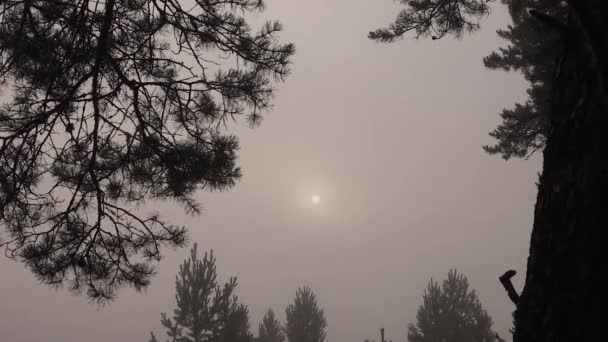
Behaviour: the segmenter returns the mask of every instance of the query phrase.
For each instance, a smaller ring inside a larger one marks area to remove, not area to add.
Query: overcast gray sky
[[[507,337],[514,308],[496,278],[507,269],[517,269],[516,286],[520,290],[525,272],[540,158],[510,162],[483,153],[481,145],[493,142],[487,133],[497,125],[501,109],[524,99],[526,85],[519,75],[485,70],[480,59],[502,44],[494,31],[509,24],[505,8],[497,5],[483,24],[482,31],[461,40],[446,39],[431,41],[407,39],[388,46],[367,40],[367,32],[391,22],[400,7],[391,0],[360,1],[336,0],[267,0],[268,9],[260,18],[278,18],[286,25],[281,40],[295,42],[297,48],[292,75],[280,87],[274,108],[259,129],[239,128],[244,179],[229,193],[200,193],[205,210],[200,217],[188,217],[176,205],[164,204],[158,208],[169,220],[189,226],[191,240],[199,242],[199,249],[214,249],[221,277],[238,276],[240,300],[249,305],[254,332],[266,308],[273,307],[281,319],[298,286],[309,285],[326,311],[328,323],[327,342],[357,342],[378,337],[378,328],[385,327],[388,340],[405,342],[408,323],[413,322],[429,277],[443,278],[453,266],[467,275],[502,336]],[[8,342],[147,341],[150,330],[160,332],[160,312],[171,313],[174,307],[174,278],[180,262],[188,256],[188,248],[168,253],[147,293],[138,294],[126,288],[111,305],[99,309],[85,299],[41,286],[21,264],[0,258],[0,340]],[[319,207],[309,201],[314,194],[322,196]]]

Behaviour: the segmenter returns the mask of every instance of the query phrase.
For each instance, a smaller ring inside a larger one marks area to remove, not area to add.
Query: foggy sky
[[[514,307],[496,278],[508,269],[516,269],[515,287],[521,290],[530,237],[540,156],[508,162],[485,154],[480,147],[493,141],[487,134],[498,124],[500,110],[524,99],[526,85],[519,74],[485,70],[481,58],[503,44],[494,31],[509,24],[505,8],[497,5],[478,33],[458,41],[451,38],[433,41],[407,39],[387,46],[367,40],[367,32],[390,23],[400,7],[390,0],[362,1],[332,0],[267,0],[268,10],[257,17],[278,19],[286,25],[280,39],[297,43],[292,75],[279,87],[274,110],[266,116],[262,126],[251,131],[243,122],[237,132],[241,139],[240,161],[245,178],[228,193],[199,193],[204,209],[202,216],[190,217],[171,202],[157,207],[169,221],[190,227],[190,239],[199,243],[199,250],[214,249],[222,279],[237,276],[239,299],[250,307],[252,329],[257,335],[257,326],[267,308],[271,306],[284,323],[284,312],[299,286],[310,285],[327,314],[327,342],[361,342],[366,338],[378,340],[378,329],[385,326],[387,339],[406,341],[407,324],[414,321],[428,278],[443,279],[451,267],[466,274],[502,336],[508,337]],[[22,264],[0,258],[0,342],[51,342],[124,342],[147,341],[151,330],[165,338],[159,321],[161,312],[171,313],[175,306],[174,283],[179,264],[188,256],[188,248],[167,252],[146,294],[124,288],[115,302],[101,309],[85,299],[41,286]],[[321,196],[320,207],[309,203],[313,193]]]

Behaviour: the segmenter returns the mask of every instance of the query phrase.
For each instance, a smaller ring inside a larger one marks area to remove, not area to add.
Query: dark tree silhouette
[[[562,50],[562,41],[559,29],[548,25],[529,13],[529,7],[555,18],[559,18],[560,22],[564,20],[567,13],[563,6],[556,6],[556,0],[521,0],[515,1],[501,0],[508,5],[513,23],[505,30],[499,30],[498,35],[509,42],[508,46],[484,58],[484,65],[491,69],[513,70],[521,72],[530,84],[528,91],[529,98],[526,103],[518,104],[512,109],[506,109],[500,114],[504,122],[489,134],[498,140],[494,146],[483,146],[484,150],[491,154],[500,154],[504,159],[527,157],[544,146],[549,125],[548,121],[550,86],[555,59]],[[480,28],[479,19],[490,12],[489,4],[492,0],[457,1],[453,0],[401,1],[408,5],[399,14],[397,20],[386,29],[380,29],[370,33],[370,38],[380,41],[389,42],[401,37],[411,31],[416,38],[432,36],[435,40],[449,34],[459,37],[465,32],[471,32]]]
[[[185,228],[167,223],[156,213],[140,213],[137,206],[148,200],[176,200],[190,213],[199,213],[199,205],[191,196],[197,189],[224,190],[234,185],[242,173],[236,164],[238,139],[228,132],[228,122],[244,116],[252,125],[260,122],[261,114],[271,106],[274,80],[282,80],[288,73],[294,45],[278,43],[276,35],[282,28],[278,22],[268,22],[257,32],[248,26],[244,15],[264,9],[262,0],[197,0],[186,8],[177,0],[89,0],[15,1],[0,2],[0,81],[11,101],[0,108],[0,223],[6,231],[2,245],[8,256],[24,261],[41,281],[48,284],[68,284],[72,291],[86,290],[89,297],[96,300],[112,299],[118,287],[128,285],[140,290],[149,284],[154,262],[160,260],[162,245],[176,247],[184,245]]]
[[[281,324],[276,317],[274,312],[272,309],[268,309],[263,318],[259,326],[257,341],[260,342],[285,342],[285,335],[283,331]]]
[[[458,273],[454,270],[450,270],[447,277],[441,285],[431,279],[423,296],[423,303],[418,310],[416,324],[410,324],[408,330],[408,342],[432,342],[436,341],[451,342],[465,341],[474,342],[497,342],[501,341],[496,332],[492,330],[493,323],[491,318],[483,308],[474,290],[470,290],[468,280],[464,275]]]
[[[252,336],[249,330],[249,313],[247,307],[239,303],[234,291],[237,285],[236,278],[232,278],[222,286],[217,282],[217,272],[213,252],[205,253],[201,261],[197,255],[197,244],[191,250],[191,256],[181,265],[176,280],[176,297],[177,307],[174,311],[173,320],[164,313],[161,314],[161,323],[165,328],[170,341],[189,342],[252,342]],[[151,341],[156,341],[156,337],[151,333]]]
[[[379,29],[369,33],[369,38],[375,40],[386,42],[391,42],[403,37],[407,33],[413,33],[416,38],[422,37],[425,38],[430,36],[434,40],[439,39],[447,35],[453,35],[459,38],[465,33],[476,31],[480,27],[479,22],[481,18],[489,13],[489,3],[494,0],[398,0],[404,7],[399,13],[394,23],[390,24],[388,28]]]
[[[285,331],[289,342],[324,342],[326,334],[325,331],[327,325],[324,310],[318,306],[315,295],[309,287],[305,286],[297,290],[294,303],[289,305],[286,310],[286,318]]]
[[[523,6],[521,1],[508,1],[509,12],[513,23],[505,30],[497,30],[498,35],[509,42],[508,46],[484,58],[484,65],[491,69],[501,69],[507,71],[520,71],[531,86],[528,90],[528,100],[522,104],[516,104],[514,109],[505,109],[500,115],[504,121],[490,135],[498,140],[494,146],[484,146],[485,151],[492,154],[500,154],[505,160],[515,157],[527,157],[544,147],[548,133],[549,127],[550,100],[555,59],[560,55],[564,47],[562,36],[563,27],[542,22],[537,15],[530,14],[529,7]],[[555,1],[539,0],[528,0],[526,5],[562,23],[567,21],[567,11],[565,7],[555,5]]]
[[[541,52],[552,48],[556,38],[562,47],[550,68],[550,81],[539,79],[549,93],[544,106],[539,102],[516,113],[516,117],[507,119],[525,123],[523,114],[546,115],[546,127],[540,131],[545,137],[538,141],[533,130],[530,141],[514,135],[513,145],[500,145],[494,152],[516,156],[521,155],[537,143],[544,144],[543,157],[543,169],[539,182],[525,283],[521,296],[509,291],[509,297],[516,299],[514,342],[591,341],[604,334],[603,323],[608,296],[605,286],[608,281],[608,270],[605,266],[605,249],[608,244],[608,217],[605,213],[608,206],[608,135],[606,129],[608,122],[608,1],[584,0],[505,0],[514,14],[527,12],[553,33],[547,33],[546,39],[536,43],[533,36],[522,38],[519,34],[532,35],[516,28],[517,22],[510,32],[514,49],[521,49],[522,55],[510,56],[508,52],[490,56],[486,61],[499,67],[517,61],[523,61],[521,70],[533,77],[543,75],[542,71],[529,69],[543,66],[543,60],[533,61],[536,57],[548,57]],[[451,3],[445,10],[454,10],[468,0],[420,0],[420,2]],[[526,131],[509,126],[509,122],[505,119],[506,129],[496,136],[507,138],[514,132],[518,134]],[[528,43],[537,45],[538,51],[525,50]],[[542,101],[546,96],[541,92],[532,101]]]

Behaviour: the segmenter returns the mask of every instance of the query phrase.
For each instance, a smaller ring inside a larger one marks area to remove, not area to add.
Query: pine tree
[[[499,342],[500,338],[492,329],[492,319],[483,308],[474,290],[470,290],[468,280],[464,275],[458,273],[454,270],[450,270],[447,277],[441,285],[431,279],[423,296],[423,302],[418,311],[416,324],[410,324],[408,330],[408,342],[433,342],[437,341],[450,342],[466,341],[471,342]]]
[[[289,305],[286,310],[286,320],[285,331],[289,342],[324,342],[326,334],[325,330],[327,325],[324,310],[318,307],[316,296],[309,287],[305,286],[297,290],[295,299],[293,304]]]
[[[506,160],[515,157],[527,157],[544,147],[550,126],[549,122],[552,82],[555,60],[561,53],[564,47],[561,28],[557,26],[552,26],[540,20],[535,13],[542,13],[550,16],[558,22],[566,22],[568,11],[553,0],[527,0],[525,7],[523,1],[515,1],[503,0],[508,6],[510,15],[513,22],[506,30],[497,30],[498,36],[509,42],[508,46],[485,57],[483,61],[487,68],[521,72],[531,87],[527,90],[528,100],[522,104],[517,103],[513,109],[504,109],[500,115],[503,121],[490,135],[496,139],[497,143],[493,146],[484,146],[484,150],[491,154],[499,154]],[[529,8],[535,8],[533,12],[529,12]]]
[[[249,311],[248,307],[242,304],[238,304],[233,310],[232,309],[226,319],[226,323],[217,341],[220,342],[254,342],[254,337],[250,330],[249,315]]]
[[[480,28],[479,20],[490,12],[489,4],[492,0],[398,0],[404,7],[398,14],[396,20],[386,28],[378,29],[369,33],[368,38],[383,42],[392,42],[403,37],[406,33],[412,33],[415,38],[424,38],[431,37],[434,41],[450,35],[460,38],[465,33],[474,32]]]
[[[246,306],[238,303],[238,299],[234,293],[237,285],[236,278],[231,278],[222,286],[218,283],[216,267],[213,252],[205,253],[201,261],[197,255],[197,246],[195,243],[191,251],[191,256],[181,265],[176,280],[176,297],[177,307],[174,311],[173,320],[164,313],[161,314],[161,323],[165,328],[169,341],[190,342],[252,342],[252,336],[249,330],[249,312]],[[151,332],[151,341],[157,342],[156,336]]]
[[[2,2],[0,9],[0,83],[10,101],[0,108],[0,224],[6,232],[6,240],[0,243],[10,257],[22,260],[42,282],[55,285],[66,283],[76,292],[86,290],[91,299],[106,300],[113,298],[118,287],[129,285],[139,290],[147,286],[154,272],[153,264],[161,259],[161,246],[183,247],[186,228],[167,223],[155,212],[141,213],[137,206],[149,200],[176,200],[189,213],[198,213],[199,205],[192,195],[198,190],[223,190],[231,188],[242,174],[237,164],[238,139],[230,133],[227,123],[242,117],[252,124],[259,123],[263,112],[271,106],[275,81],[281,81],[288,73],[294,45],[279,43],[276,36],[281,29],[279,22],[268,22],[256,30],[247,24],[246,16],[264,9],[263,0],[196,1],[191,4],[167,0],[13,0]]]
[[[521,295],[508,294],[516,306],[513,342],[548,341],[591,341],[604,334],[603,323],[608,296],[604,286],[608,281],[608,270],[605,266],[605,247],[608,243],[608,218],[606,214],[608,186],[606,174],[608,167],[608,68],[608,0],[507,0],[515,23],[505,36],[512,43],[513,51],[502,51],[486,59],[488,66],[518,68],[539,82],[531,87],[531,99],[527,108],[517,108],[505,116],[503,124],[495,133],[499,143],[488,150],[507,157],[522,156],[543,145],[543,168],[539,181],[525,282]],[[462,25],[451,25],[447,18],[453,18],[457,24],[464,20],[475,19],[479,11],[471,11],[471,5],[488,2],[483,0],[403,0],[405,9],[392,26],[369,36],[382,41],[391,41],[411,31],[420,37],[419,30],[429,36],[435,28],[459,37]],[[533,18],[548,29],[553,30],[560,40],[561,48],[550,68],[549,83],[545,78],[549,73],[541,72],[556,41],[551,32],[538,39],[524,21]],[[423,11],[432,5],[433,11]]]
[[[502,0],[508,7],[513,23],[505,30],[497,30],[498,35],[510,43],[507,47],[491,54],[483,59],[486,68],[521,72],[531,85],[527,91],[529,98],[524,104],[517,104],[511,109],[504,109],[500,115],[503,122],[489,134],[498,141],[495,145],[482,147],[487,153],[500,155],[505,159],[516,157],[523,158],[544,147],[549,127],[548,117],[550,109],[551,82],[555,60],[563,49],[560,29],[546,24],[528,12],[530,8],[535,9],[536,13],[543,13],[558,21],[565,21],[568,12],[561,2],[556,0]],[[471,32],[480,28],[479,19],[488,14],[490,10],[488,0],[434,1],[407,1],[407,7],[400,12],[396,21],[387,28],[371,32],[369,36],[374,40],[391,42],[412,30],[416,38],[432,36],[434,40],[450,35],[461,38],[464,32]]]
[[[258,335],[257,342],[285,342],[285,335],[283,331],[281,324],[275,316],[275,314],[273,310],[269,308],[263,317],[262,321],[259,325]]]

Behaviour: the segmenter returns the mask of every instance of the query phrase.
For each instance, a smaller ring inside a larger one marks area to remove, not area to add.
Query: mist
[[[485,153],[481,146],[495,143],[488,134],[500,121],[499,112],[525,100],[527,84],[519,73],[487,70],[481,58],[505,44],[494,32],[511,24],[506,7],[495,3],[479,31],[459,39],[404,39],[388,45],[369,40],[366,33],[392,22],[401,5],[391,1],[323,1],[267,0],[265,11],[251,17],[254,22],[268,18],[278,19],[285,25],[279,39],[297,45],[291,72],[284,83],[278,83],[272,109],[265,116],[261,125],[253,129],[243,121],[231,127],[240,140],[239,160],[244,175],[230,191],[198,192],[193,196],[203,204],[201,215],[188,216],[175,201],[149,201],[144,206],[159,211],[167,221],[188,227],[188,247],[166,250],[149,287],[141,294],[128,287],[120,290],[115,300],[100,307],[83,296],[73,296],[64,288],[54,289],[40,283],[23,264],[7,258],[0,259],[2,304],[0,308],[0,340],[9,342],[50,341],[146,341],[153,331],[162,342],[165,338],[160,313],[172,315],[175,304],[175,283],[180,264],[190,256],[190,248],[196,241],[199,252],[213,250],[221,283],[236,276],[238,300],[249,307],[251,329],[254,334],[268,308],[272,308],[280,322],[285,322],[285,311],[303,285],[311,288],[327,319],[326,342],[380,340],[379,329],[384,327],[387,341],[407,342],[408,324],[416,322],[416,314],[430,278],[441,282],[452,268],[465,275],[494,323],[493,327],[503,338],[509,335],[514,307],[497,278],[510,268],[522,273],[512,280],[518,290],[523,286],[541,160],[537,154],[526,160],[508,160]],[[316,195],[320,203],[310,201]]]

